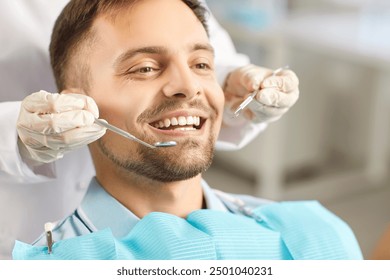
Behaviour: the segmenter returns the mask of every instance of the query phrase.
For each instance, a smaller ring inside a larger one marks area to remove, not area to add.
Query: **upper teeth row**
[[[161,128],[173,126],[180,125],[178,126],[192,125],[199,126],[200,124],[200,117],[194,116],[186,116],[188,117],[182,116],[178,116],[180,117],[173,117],[169,119],[167,118],[158,122],[157,122],[153,125],[157,128]]]

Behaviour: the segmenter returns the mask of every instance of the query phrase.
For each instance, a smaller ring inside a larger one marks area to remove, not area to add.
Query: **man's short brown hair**
[[[50,59],[57,87],[59,92],[67,88],[81,88],[88,90],[90,78],[89,70],[85,60],[88,52],[86,50],[93,47],[95,37],[91,28],[94,21],[98,15],[105,14],[114,17],[122,8],[128,8],[133,5],[142,0],[71,0],[65,7],[57,19],[53,29],[50,46]],[[182,0],[194,13],[208,32],[206,21],[206,9],[202,7],[198,0]]]

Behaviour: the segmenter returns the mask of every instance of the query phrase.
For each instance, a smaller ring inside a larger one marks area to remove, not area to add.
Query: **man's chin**
[[[153,158],[155,159],[148,158],[148,160],[143,161],[142,168],[137,170],[137,171],[133,169],[133,171],[139,174],[154,180],[162,182],[169,182],[187,180],[192,178],[206,171],[210,166],[212,162],[213,154],[209,152],[205,153],[194,153],[190,152],[180,155],[170,155],[169,157],[161,158]]]
[[[147,157],[145,157],[141,160],[142,164],[129,166],[133,172],[153,180],[161,182],[170,182],[186,180],[190,179],[206,171],[211,165],[213,157],[213,148],[207,150],[201,149],[185,149],[178,153],[166,153],[163,157],[157,153],[153,154],[149,152]]]
[[[181,170],[176,172],[171,170],[170,172],[166,173],[154,173],[144,174],[145,177],[152,180],[164,183],[168,183],[182,181],[188,180],[193,178],[197,176],[203,172],[198,170],[202,170],[201,168],[197,169],[192,168],[189,170]]]

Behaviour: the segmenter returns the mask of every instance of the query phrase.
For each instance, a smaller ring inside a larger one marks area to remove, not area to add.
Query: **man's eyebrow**
[[[213,47],[209,44],[195,44],[192,49],[194,51],[200,50],[204,50],[212,53],[213,57],[215,54],[215,52]]]
[[[129,59],[139,54],[164,54],[168,52],[165,48],[157,46],[147,46],[149,47],[145,47],[130,49],[123,53],[115,59],[114,64],[113,62],[114,67],[116,67],[124,62]]]
[[[120,65],[127,60],[139,54],[165,54],[169,52],[166,48],[159,46],[148,46],[146,47],[145,47],[130,49],[126,51],[116,58],[113,64],[114,68],[118,67]],[[201,44],[197,43],[190,47],[190,51],[204,50],[210,52],[214,55],[214,48],[209,44]]]

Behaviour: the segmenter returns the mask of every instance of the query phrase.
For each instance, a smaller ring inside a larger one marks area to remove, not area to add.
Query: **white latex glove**
[[[246,66],[238,68],[230,73],[225,83],[224,90],[227,107],[227,111],[234,112],[241,103],[253,92],[259,89],[259,91],[254,99],[240,114],[255,123],[270,122],[277,120],[291,108],[299,98],[299,81],[296,75],[293,71],[286,69],[272,76],[273,70],[256,66],[251,64]],[[223,120],[227,125],[239,122],[232,117],[232,113],[230,113],[230,117]]]
[[[17,130],[20,138],[26,149],[20,149],[21,156],[27,158],[46,163],[62,158],[66,152],[82,147],[96,140],[105,134],[106,129],[98,125],[94,124],[94,118],[99,116],[98,108],[94,100],[86,95],[78,94],[66,94],[50,93],[43,91],[39,91],[28,96],[22,101],[20,113],[17,122]]]

